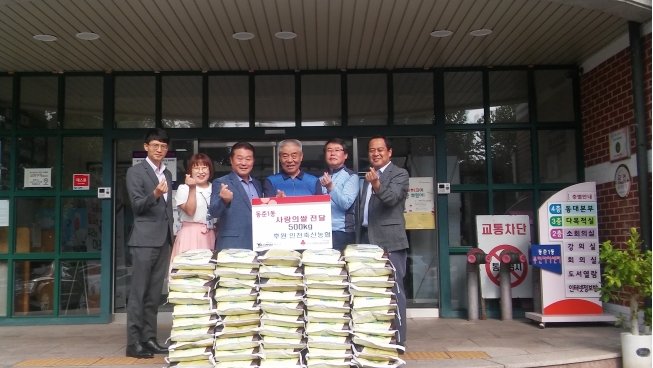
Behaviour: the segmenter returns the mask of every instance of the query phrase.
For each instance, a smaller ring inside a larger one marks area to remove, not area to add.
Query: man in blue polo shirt
[[[317,177],[301,171],[301,165],[303,157],[302,146],[301,141],[294,139],[288,139],[279,142],[279,157],[282,169],[280,173],[268,176],[264,182],[263,189],[265,197],[274,197],[295,196],[312,195],[316,194],[316,189],[320,187]]]

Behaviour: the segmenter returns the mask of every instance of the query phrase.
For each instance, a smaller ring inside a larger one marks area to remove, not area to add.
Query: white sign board
[[[410,230],[419,229],[435,229],[434,210],[434,202],[433,177],[414,177],[409,179],[409,189],[406,196],[405,209],[404,215],[406,222],[406,229]]]
[[[609,145],[610,161],[613,162],[621,160],[630,157],[630,136],[628,127],[622,128],[609,134]]]
[[[253,249],[259,251],[273,248],[290,249],[317,249],[332,248],[332,239],[331,204],[329,195],[316,195],[312,196],[304,196],[273,198],[258,198],[252,199],[252,214],[253,242]]]
[[[500,298],[499,277],[500,262],[499,258],[502,252],[511,251],[527,255],[531,238],[529,216],[525,215],[485,215],[476,217],[476,223],[478,242],[478,247],[491,257],[491,262],[481,266],[481,285],[483,298]],[[533,298],[532,277],[532,272],[530,272],[528,262],[511,265],[511,282],[513,298]]]
[[[52,188],[52,168],[25,168],[24,175],[24,187],[26,188],[37,187]]]
[[[9,225],[9,200],[0,200],[0,227],[8,227]]]
[[[177,156],[175,151],[168,151],[165,158],[161,162],[166,165],[166,167],[171,173],[172,181],[175,182],[177,181]],[[147,158],[147,151],[132,151],[132,167],[140,163]]]

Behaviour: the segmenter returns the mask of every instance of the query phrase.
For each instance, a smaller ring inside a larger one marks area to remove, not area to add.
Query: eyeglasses
[[[344,150],[343,149],[335,148],[337,149],[328,148],[330,149],[326,149],[326,153],[330,153],[329,154],[333,153],[337,153],[344,152]]]
[[[203,166],[195,165],[197,166],[193,166],[192,169],[193,170],[200,172],[210,172],[210,171],[208,166]]]
[[[168,145],[166,144],[161,144],[156,143],[152,144],[147,144],[155,150],[160,150],[158,149],[164,150],[168,150]]]

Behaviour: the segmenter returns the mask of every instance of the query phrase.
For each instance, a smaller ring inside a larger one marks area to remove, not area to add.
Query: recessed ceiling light
[[[76,37],[83,40],[95,40],[100,38],[100,35],[97,34],[92,32],[81,32],[76,34]]]
[[[478,30],[474,30],[469,33],[472,36],[484,36],[488,35],[492,33],[492,30],[490,29],[476,29]]]
[[[447,30],[437,30],[432,32],[429,34],[433,37],[439,37],[439,38],[443,37],[447,37],[452,35],[453,33],[453,31]]]
[[[58,40],[57,39],[57,37],[52,35],[42,34],[38,34],[33,36],[33,38],[36,40],[49,42]]]
[[[297,34],[293,32],[287,31],[283,31],[275,33],[275,37],[282,39],[293,39],[297,37]]]
[[[254,38],[256,36],[252,33],[248,32],[237,32],[233,34],[232,37],[238,40],[249,40]]]

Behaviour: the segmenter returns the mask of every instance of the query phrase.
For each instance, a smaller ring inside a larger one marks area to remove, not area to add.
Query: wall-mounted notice
[[[406,198],[404,215],[406,223],[406,229],[410,230],[423,229],[435,229],[434,212],[434,202],[433,177],[415,177],[409,179],[409,189]]]
[[[8,227],[9,225],[9,200],[0,200],[0,227]]]
[[[24,168],[24,188],[37,187],[52,188],[52,168]]]

